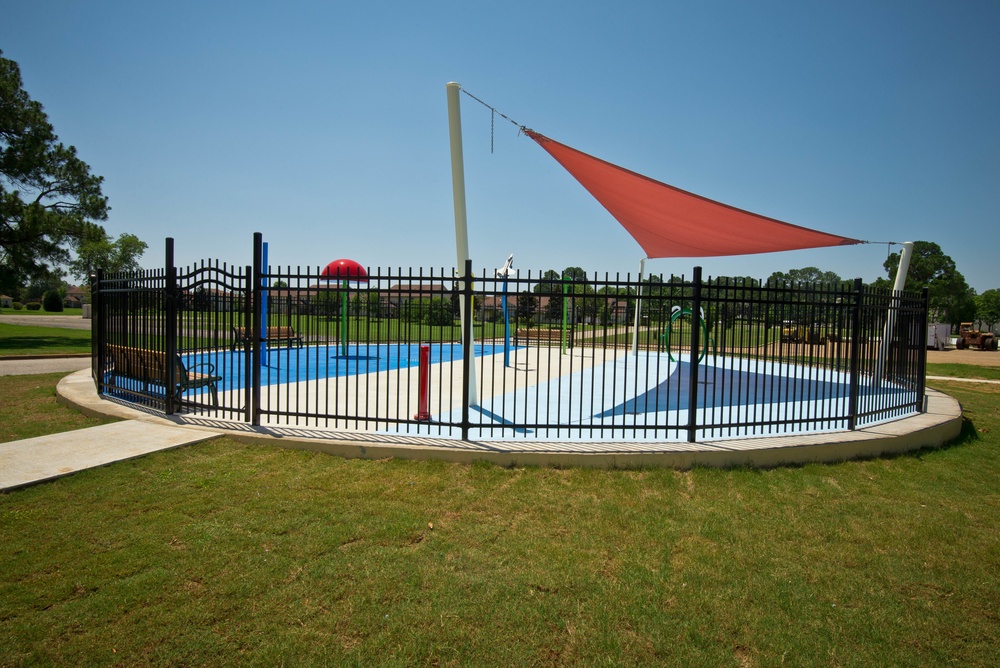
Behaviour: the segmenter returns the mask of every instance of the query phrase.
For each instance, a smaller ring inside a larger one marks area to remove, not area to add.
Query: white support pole
[[[641,292],[645,258],[640,260],[638,281],[639,285],[637,292],[637,299],[634,320],[634,330],[632,346],[632,352],[634,356],[638,356],[638,341],[641,311],[641,305],[642,301]]]
[[[457,269],[460,274],[464,271],[466,260],[470,259],[467,224],[465,183],[460,104],[460,84],[452,81],[446,84],[450,139],[456,242],[457,256]],[[475,366],[473,363],[470,368],[470,389],[469,400],[471,406],[478,406]],[[472,314],[466,312],[464,298],[460,302],[460,319],[463,333],[465,331],[466,317],[471,318]],[[474,354],[470,353],[474,362]]]
[[[882,382],[890,344],[890,338],[895,328],[896,313],[898,309],[896,301],[900,292],[904,289],[914,245],[914,242],[903,242],[893,288],[892,297],[876,363],[874,382],[876,387],[880,386]]]

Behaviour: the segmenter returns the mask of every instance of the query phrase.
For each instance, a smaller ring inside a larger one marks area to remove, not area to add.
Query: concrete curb
[[[181,426],[230,437],[239,441],[321,452],[348,458],[382,459],[392,457],[416,460],[442,460],[465,463],[486,461],[505,466],[535,465],[539,466],[623,468],[666,467],[685,469],[695,466],[729,467],[746,466],[762,468],[875,457],[941,446],[959,436],[962,426],[962,406],[948,395],[928,389],[926,413],[868,427],[857,431],[695,442],[624,442],[620,443],[501,441],[465,442],[440,438],[289,427],[260,427],[199,416],[182,415],[168,416],[147,412],[128,404],[98,397],[88,369],[64,377],[57,387],[57,399],[89,415],[113,416],[154,424]]]

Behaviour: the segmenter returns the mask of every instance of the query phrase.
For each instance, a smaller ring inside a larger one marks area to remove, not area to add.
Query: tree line
[[[957,325],[962,322],[977,322],[989,330],[1000,322],[1000,289],[991,289],[979,294],[971,288],[951,257],[944,253],[938,244],[930,241],[915,241],[904,290],[918,292],[927,287],[930,321]],[[600,320],[600,308],[607,308],[608,296],[614,293],[631,303],[635,290],[618,287],[595,287],[600,281],[589,281],[585,271],[572,265],[561,272],[550,270],[544,272],[532,290],[520,293],[517,308],[519,321],[536,315],[537,296],[549,296],[543,315],[547,320],[556,320],[561,312],[566,286],[571,286],[569,297],[576,317]],[[748,277],[713,277],[712,282],[718,295],[725,296],[725,290],[735,291],[742,287],[787,286],[793,291],[803,286],[827,286],[832,289],[855,281],[811,266],[774,272],[764,281]],[[673,276],[665,280],[662,276],[652,275],[643,279],[643,294],[655,298],[671,288],[678,299],[685,299],[685,293],[673,287],[685,281]],[[883,266],[887,274],[867,284],[871,289],[892,290],[900,258],[899,252],[890,254]],[[656,310],[673,307],[665,302],[652,302],[643,306],[644,314],[656,321],[670,316]],[[738,313],[729,313],[729,317],[738,317]]]

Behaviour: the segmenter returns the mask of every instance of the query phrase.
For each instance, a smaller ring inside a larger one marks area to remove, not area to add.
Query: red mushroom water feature
[[[350,259],[337,259],[327,264],[325,268],[321,271],[321,276],[328,280],[338,280],[358,282],[368,282],[368,274],[364,267],[359,263]]]
[[[341,320],[341,355],[346,357],[347,353],[348,327],[347,317],[348,305],[348,298],[347,291],[349,287],[349,282],[368,283],[368,274],[364,267],[354,260],[341,258],[328,263],[321,273],[323,279],[329,281],[341,281],[344,289],[342,293]]]

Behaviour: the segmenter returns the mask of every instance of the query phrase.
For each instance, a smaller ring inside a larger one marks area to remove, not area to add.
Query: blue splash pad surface
[[[850,386],[845,382],[820,378],[810,379],[806,382],[784,375],[746,370],[726,370],[720,373],[716,367],[706,365],[699,369],[698,405],[717,408],[741,404],[757,404],[808,400],[839,399],[849,396]],[[690,406],[691,364],[683,362],[675,365],[668,379],[632,399],[595,415],[594,418],[608,418],[621,415],[651,413],[672,410],[687,410]]]
[[[325,378],[336,378],[418,367],[420,344],[393,344],[349,345],[344,355],[340,344],[277,348],[269,351],[267,364],[260,368],[261,382],[264,386],[315,380]],[[215,366],[215,374],[223,377],[218,388],[220,392],[237,390],[245,388],[246,354],[242,351],[215,350],[181,355],[188,368],[207,363]],[[429,344],[431,364],[461,361],[463,354],[462,344]],[[503,345],[475,344],[473,351],[475,358],[503,352]]]
[[[637,362],[625,356],[536,385],[483,399],[480,405],[470,408],[471,438],[481,439],[525,437],[540,440],[605,440],[609,437],[642,440],[677,439],[668,432],[686,428],[690,407],[690,362],[669,360],[667,355],[641,353]],[[705,436],[730,437],[846,428],[850,388],[846,373],[784,364],[758,364],[751,360],[718,358],[700,364],[697,406],[702,420],[724,425],[705,432]],[[824,427],[785,425],[745,429],[739,426],[748,420],[808,420],[829,420]],[[892,395],[909,391],[887,382],[878,388],[861,385],[860,396]],[[405,425],[397,431],[455,436],[455,428]],[[439,416],[441,422],[457,422],[460,413],[452,411]],[[533,423],[557,424],[561,427],[513,427]],[[631,427],[641,427],[653,430],[637,431]]]

